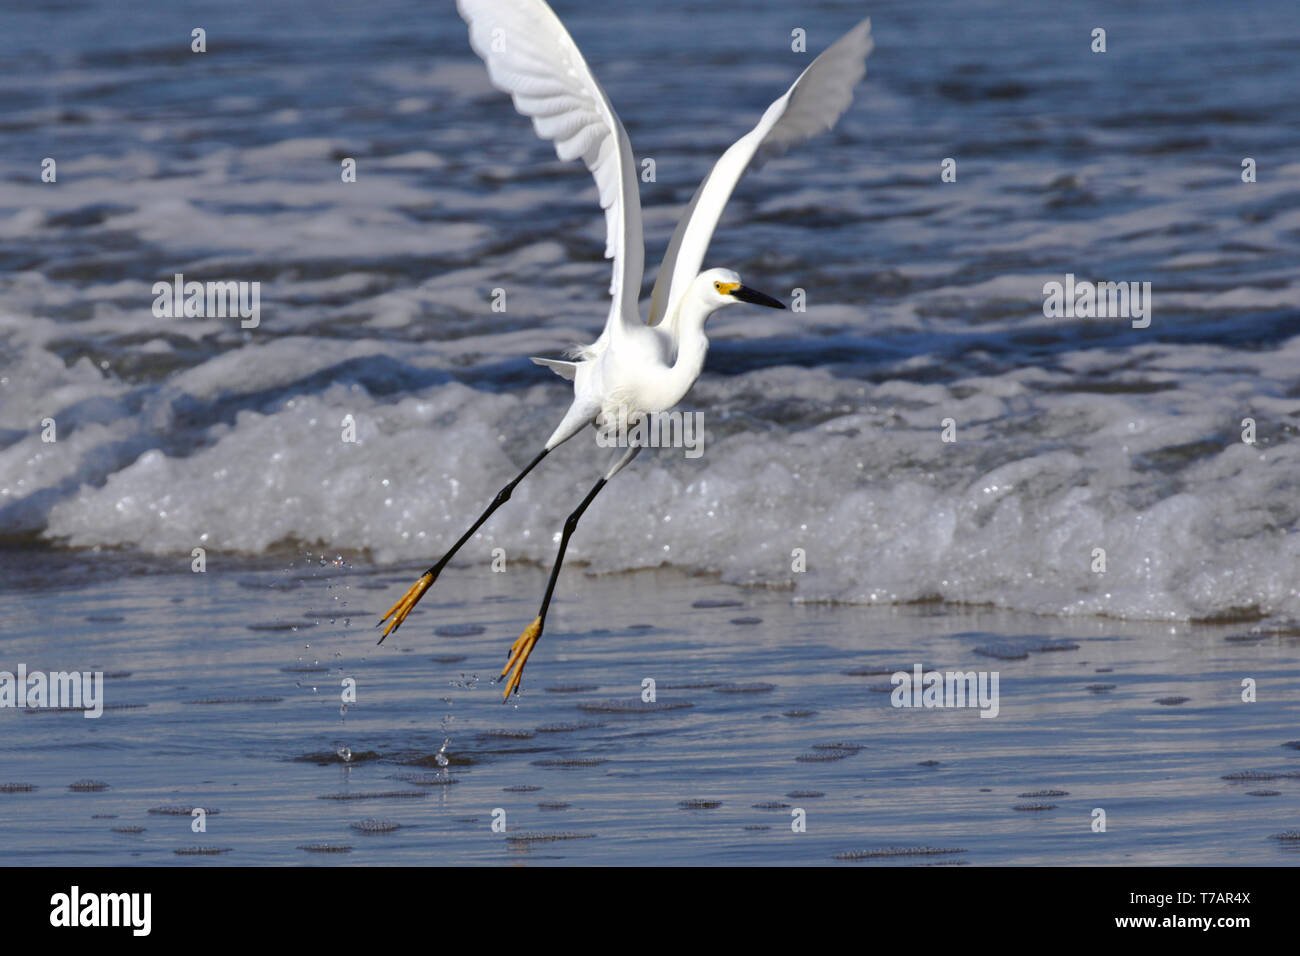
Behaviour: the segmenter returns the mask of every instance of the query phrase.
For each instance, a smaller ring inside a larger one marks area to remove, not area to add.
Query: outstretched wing
[[[640,324],[637,305],[644,265],[641,213],[633,156],[626,131],[565,27],[544,0],[457,0],[458,11],[469,26],[470,44],[486,65],[493,85],[510,94],[517,111],[530,118],[539,137],[553,142],[560,160],[582,159],[595,179],[607,226],[606,257],[614,259],[610,293],[614,297],[606,331],[618,320]]]
[[[698,276],[716,225],[738,181],[751,164],[757,169],[766,159],[833,126],[850,105],[854,88],[865,74],[865,61],[873,47],[869,19],[865,19],[828,48],[809,65],[786,93],[767,108],[757,125],[723,154],[700,185],[673,234],[652,294],[649,321],[653,326],[675,311],[689,284]]]

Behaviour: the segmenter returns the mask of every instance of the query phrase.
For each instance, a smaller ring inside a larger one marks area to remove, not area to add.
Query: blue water
[[[12,864],[388,864],[503,863],[899,865],[1102,864],[1284,864],[1296,862],[1295,843],[1277,839],[1300,822],[1300,671],[1295,634],[1250,638],[1237,629],[1054,619],[940,606],[877,608],[794,605],[781,592],[741,590],[668,571],[567,579],[518,697],[506,705],[492,679],[544,582],[540,570],[491,574],[454,567],[398,633],[377,649],[370,624],[405,588],[409,574],[363,572],[312,557],[272,570],[153,573],[114,580],[77,580],[58,590],[6,591],[6,657],[36,669],[89,668],[105,672],[105,710],[98,719],[44,710],[0,710],[0,782],[33,788],[0,794],[0,835]],[[892,707],[891,672],[925,669],[999,674],[998,716],[984,719],[978,710]],[[1243,676],[1259,684],[1255,703],[1241,701]],[[192,807],[207,810],[206,831],[192,830]],[[343,707],[343,679],[355,680],[356,700]],[[103,789],[71,789],[87,779]]]
[[[553,623],[506,718],[487,679],[536,606],[561,522],[606,462],[585,437],[557,450],[461,554],[462,565],[379,653],[359,622],[330,625],[328,667],[363,667],[367,702],[347,716],[284,669],[318,657],[288,621],[326,629],[324,580],[269,588],[321,552],[345,565],[355,609],[378,615],[532,455],[567,407],[566,385],[527,360],[595,339],[608,305],[603,220],[582,167],[561,163],[487,79],[451,3],[58,2],[0,9],[0,554],[0,667],[117,669],[114,698],[145,705],[86,722],[78,715],[1,711],[0,780],[38,788],[0,795],[0,830],[15,859],[39,863],[51,827],[99,862],[174,858],[177,846],[214,843],[230,863],[321,859],[298,844],[350,840],[356,861],[498,860],[514,852],[484,825],[511,785],[543,786],[517,826],[595,834],[522,852],[580,862],[833,862],[835,854],[896,845],[962,848],[966,862],[1277,862],[1286,853],[1269,834],[1295,828],[1296,780],[1224,781],[1233,771],[1292,772],[1300,596],[1300,105],[1300,9],[1293,3],[760,3],[556,4],[656,178],[644,183],[648,291],[677,215],[713,161],[818,52],[867,14],[876,44],[852,106],[836,128],[741,181],[705,260],[788,302],[803,289],[807,312],[736,309],[712,321],[706,371],[684,405],[705,414],[705,455],[643,454],[592,506],[572,544]],[[998,720],[896,713],[845,671],[879,655],[891,664],[980,665],[966,634],[1098,642],[1004,663],[1012,695]],[[152,285],[174,276],[262,283],[261,321],[155,318]],[[1152,322],[1047,317],[1042,287],[1065,278],[1152,283]],[[653,659],[673,683],[762,682],[772,690],[685,693],[693,708],[592,718],[579,704],[638,700],[648,652],[637,623],[654,623]],[[212,839],[114,834],[92,805],[147,826],[149,807],[204,801],[222,807]],[[789,830],[787,792],[820,791],[834,810],[793,847],[754,842]],[[413,767],[463,780],[374,805],[316,799],[327,792],[400,790]],[[1092,808],[1119,805],[1141,832],[1085,845]],[[456,638],[432,633],[437,600],[485,632]],[[353,837],[347,825],[371,814],[427,829]],[[1012,811],[1021,792],[1068,790],[1052,811]],[[303,758],[344,747],[375,757],[320,766]],[[814,747],[848,742],[863,749],[800,763]],[[695,600],[742,600],[715,621]],[[66,791],[85,775],[111,784],[101,794]],[[1259,703],[1238,702],[1242,677],[1260,681]],[[598,724],[554,736],[537,728],[566,720]],[[534,765],[571,754],[609,764]],[[193,28],[206,29],[207,53],[189,52]],[[344,158],[357,160],[357,182],[339,181]],[[205,576],[189,573],[194,548],[207,555]],[[1107,52],[1090,51],[1094,27],[1107,30]],[[57,183],[40,182],[44,158],[57,161]],[[806,30],[808,54],[791,51],[793,29]],[[361,440],[339,441],[345,415]]]
[[[1187,619],[1240,615],[1300,621],[1295,371],[1297,318],[1296,7],[1283,3],[1070,6],[909,3],[872,9],[876,47],[853,105],[836,129],[741,181],[705,263],[733,266],[755,287],[807,300],[807,312],[734,311],[711,322],[712,352],[686,407],[705,412],[709,449],[698,461],[663,453],[620,476],[628,497],[647,504],[632,526],[595,518],[573,552],[610,572],[668,563],[738,581],[794,586],[802,599],[883,603],[938,597],[1043,613]],[[595,338],[607,308],[603,224],[581,166],[560,163],[488,81],[449,5],[72,5],[2,13],[4,173],[0,183],[0,395],[0,524],[16,542],[182,555],[199,545],[248,556],[307,542],[388,561],[422,561],[460,535],[467,514],[527,461],[563,412],[566,385],[526,360]],[[655,159],[655,181],[642,184],[648,251],[647,287],[679,210],[714,159],[809,60],[789,43],[798,28],[816,53],[865,12],[857,7],[753,5],[744,14],[671,3],[607,14],[598,6],[560,10],[624,119],[639,159]],[[229,319],[155,319],[153,282],[187,279],[262,283],[263,312],[255,329]],[[1151,284],[1150,322],[1045,316],[1043,286],[1066,278]],[[599,466],[587,438],[520,490],[517,527],[554,526]],[[826,545],[816,572],[796,578],[768,557],[793,528]],[[488,525],[476,561],[500,546],[529,561],[549,560],[550,535],[504,535]],[[1104,544],[1123,567],[1144,569],[1123,588],[1098,589],[1083,557]],[[332,440],[345,414],[358,423],[359,446]],[[36,180],[44,156],[59,162],[56,185]],[[857,549],[868,539],[877,559],[864,579]],[[208,53],[188,52],[193,27],[207,30]],[[342,159],[358,160],[357,183],[340,182]],[[1107,29],[1107,52],[1090,51],[1094,26]],[[942,159],[956,160],[957,182],[940,181]],[[42,441],[44,420],[58,422],[59,444]],[[937,441],[945,420],[959,427],[955,444]],[[1242,158],[1255,160],[1257,182],[1241,182]],[[490,308],[495,289],[509,294],[505,313]]]

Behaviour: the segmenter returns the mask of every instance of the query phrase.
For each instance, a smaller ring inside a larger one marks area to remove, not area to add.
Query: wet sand
[[[394,638],[377,648],[372,625],[421,570],[325,563],[303,557],[238,565],[211,556],[206,574],[177,573],[104,554],[57,558],[9,554],[0,670],[104,670],[105,714],[95,721],[75,712],[0,710],[0,835],[10,864],[796,864],[800,865],[1297,864],[1300,804],[1300,634],[1253,634],[1249,624],[1216,626],[1037,617],[936,604],[883,607],[794,605],[786,591],[741,589],[667,570],[600,576],[566,568],[544,637],[525,672],[522,696],[504,705],[494,679],[510,643],[535,612],[545,573],[537,567],[452,567]],[[891,672],[924,670],[998,672],[999,714],[990,720],[974,709],[891,707]],[[342,679],[356,679],[357,702],[342,709]],[[206,833],[191,831],[192,806],[208,810]],[[1257,702],[1241,701],[1244,678],[1256,681]],[[655,680],[655,703],[641,699],[646,678]],[[1093,832],[1095,809],[1105,810],[1106,832]],[[807,832],[791,831],[801,809]]]

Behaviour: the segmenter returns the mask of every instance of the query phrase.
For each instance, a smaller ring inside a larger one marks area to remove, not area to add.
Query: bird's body
[[[533,359],[574,380],[575,397],[568,413],[545,444],[549,449],[559,445],[588,424],[615,421],[621,416],[631,422],[642,416],[671,410],[684,398],[702,371],[709,344],[704,328],[706,320],[716,310],[730,303],[712,285],[740,286],[739,276],[729,270],[715,269],[702,274],[683,301],[674,322],[651,326],[643,324],[625,329],[619,335],[576,350],[576,361],[563,363],[558,369],[554,360]],[[758,293],[748,293],[760,301],[767,298]]]
[[[595,179],[607,226],[606,257],[613,259],[610,310],[602,333],[593,344],[575,349],[571,359],[532,359],[574,383],[574,400],[541,450],[439,562],[429,569],[379,622],[392,618],[380,642],[399,626],[450,559],[550,451],[591,425],[601,428],[670,410],[683,399],[702,372],[709,344],[704,325],[717,310],[743,302],[784,309],[779,301],[744,286],[731,269],[700,270],[711,238],[732,191],[746,169],[834,125],[849,104],[872,47],[869,20],[863,20],[817,58],[764,113],[757,125],[724,153],[697,190],[670,241],[650,300],[648,318],[643,320],[638,301],[644,263],[638,179],[626,131],[567,31],[544,0],[458,0],[458,10],[469,25],[471,46],[486,63],[493,84],[511,95],[518,111],[531,118],[539,137],[553,141],[560,159],[582,158]],[[565,523],[556,559],[539,614],[515,643],[502,677],[510,674],[504,697],[517,690],[523,667],[541,634],[567,544],[583,512],[608,481],[641,451],[636,445],[624,449]]]

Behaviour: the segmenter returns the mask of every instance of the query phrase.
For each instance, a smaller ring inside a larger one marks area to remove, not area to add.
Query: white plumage
[[[574,383],[574,401],[535,459],[503,489],[471,528],[380,620],[392,620],[380,641],[399,626],[445,565],[548,452],[595,422],[635,421],[645,414],[666,411],[681,401],[701,373],[709,346],[704,323],[718,309],[743,302],[784,309],[780,302],[744,286],[736,273],[727,269],[701,270],[714,230],[736,185],[748,168],[833,126],[849,105],[872,48],[869,20],[863,20],[813,61],[786,92],[766,109],[756,126],[722,154],[696,192],[672,236],[650,300],[648,320],[643,322],[638,301],[644,266],[642,221],[635,164],[627,132],[567,31],[544,0],[457,0],[458,11],[468,24],[471,46],[484,61],[493,85],[510,94],[517,111],[530,118],[539,137],[552,142],[561,160],[581,159],[595,179],[607,226],[606,257],[613,260],[610,309],[603,331],[593,344],[575,349],[574,361],[544,358],[531,359]],[[540,613],[515,643],[501,677],[510,672],[504,697],[517,690],[524,665],[541,634],[567,544],[580,517],[607,481],[632,460],[641,448],[627,447],[566,521]]]

